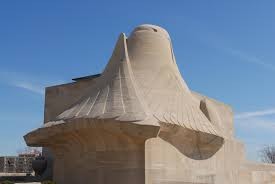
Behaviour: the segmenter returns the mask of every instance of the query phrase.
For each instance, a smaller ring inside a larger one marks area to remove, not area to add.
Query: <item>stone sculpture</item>
[[[46,89],[45,122],[44,126],[27,134],[24,138],[29,146],[43,146],[52,152],[54,161],[53,168],[53,178],[59,184],[93,184],[110,184],[177,183],[243,183],[254,180],[249,167],[243,166],[249,162],[242,160],[243,152],[242,145],[233,138],[233,132],[232,113],[230,107],[191,91],[186,84],[178,69],[169,34],[161,27],[150,25],[141,25],[134,29],[128,38],[124,34],[120,35],[109,62],[101,75],[79,79],[75,83],[52,87]],[[273,167],[267,165],[269,172],[275,171]],[[240,176],[244,173],[250,176]],[[274,175],[268,173],[269,178]],[[240,153],[240,158],[235,157]]]

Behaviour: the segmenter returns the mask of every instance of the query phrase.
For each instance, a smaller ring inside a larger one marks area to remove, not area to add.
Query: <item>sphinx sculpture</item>
[[[27,134],[24,138],[29,146],[42,146],[50,150],[53,160],[53,179],[59,184],[111,184],[175,183],[179,182],[204,183],[215,183],[225,179],[224,183],[239,183],[240,177],[241,158],[235,159],[233,153],[243,155],[242,145],[233,138],[232,127],[232,113],[230,107],[191,91],[183,79],[177,66],[169,34],[162,28],[152,25],[141,25],[134,29],[128,38],[123,32],[119,37],[110,60],[101,75],[79,79],[74,83],[47,88],[46,92],[45,121],[44,126]],[[231,153],[225,153],[226,145],[229,141],[231,148],[237,148]],[[234,166],[226,166],[225,158],[234,160]],[[220,164],[213,164],[217,161],[224,162],[226,169],[219,171]],[[226,178],[227,172],[235,172],[230,179]],[[224,155],[220,160],[215,156],[220,154]],[[199,168],[200,163],[205,164]]]

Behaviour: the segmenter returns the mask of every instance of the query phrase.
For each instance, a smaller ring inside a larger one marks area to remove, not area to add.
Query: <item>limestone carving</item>
[[[190,90],[179,72],[169,35],[163,28],[152,25],[141,25],[134,29],[128,38],[124,33],[120,34],[112,55],[102,74],[90,79],[85,78],[74,83],[51,87],[46,90],[45,121],[43,126],[29,133],[24,138],[29,146],[42,146],[50,150],[54,157],[53,172],[54,180],[59,184],[74,184],[78,183],[85,184],[95,183],[102,184],[122,184],[165,183],[170,184],[179,182],[210,183],[220,182],[222,177],[229,183],[236,183],[242,161],[242,147],[233,137],[232,111],[229,107],[213,100],[195,93]],[[226,158],[232,147],[232,155],[241,153],[238,159],[233,159],[230,155],[227,163]],[[232,178],[226,177],[229,172]]]

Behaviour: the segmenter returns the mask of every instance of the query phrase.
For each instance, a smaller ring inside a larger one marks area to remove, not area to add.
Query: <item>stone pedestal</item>
[[[130,184],[145,184],[145,141],[152,137],[156,137],[160,127],[153,126],[131,125],[130,127],[128,123],[121,123],[109,121],[102,121],[96,122],[86,121],[82,121],[58,125],[58,130],[64,129],[46,140],[42,140],[42,137],[36,137],[50,149],[55,156],[54,159],[54,166],[53,170],[54,176],[53,180],[59,184]],[[51,133],[44,131],[45,129],[39,134],[49,135]]]

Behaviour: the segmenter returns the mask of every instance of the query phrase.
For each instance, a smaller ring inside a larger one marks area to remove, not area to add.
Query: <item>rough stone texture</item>
[[[144,184],[209,183],[225,184],[270,183],[274,181],[275,166],[251,163],[244,159],[244,147],[240,142],[234,139],[233,114],[229,106],[191,91],[182,78],[177,66],[169,34],[162,28],[150,25],[141,25],[136,28],[127,39],[124,33],[120,35],[111,58],[102,75],[95,78],[82,80],[72,83],[46,88],[45,117],[44,126],[27,134],[25,138],[28,145],[45,147],[44,153],[48,159],[54,159],[53,165],[49,164],[46,175],[50,176],[51,170],[53,170],[53,178],[59,184],[90,184],[94,183],[103,184]]]

